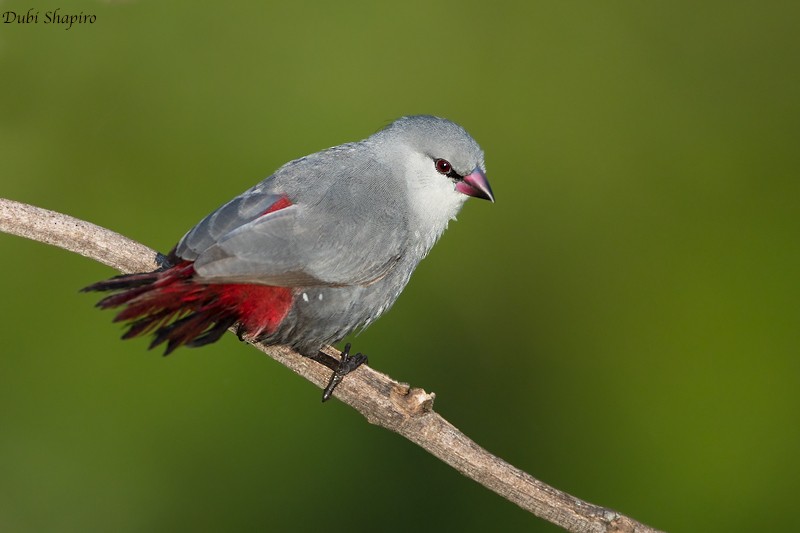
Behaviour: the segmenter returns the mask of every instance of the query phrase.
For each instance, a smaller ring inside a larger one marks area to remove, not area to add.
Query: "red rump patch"
[[[256,337],[274,332],[288,312],[292,302],[292,294],[290,288],[250,284],[216,284],[196,282],[192,261],[183,261],[163,271],[118,276],[83,289],[102,291],[109,290],[122,291],[102,299],[97,305],[101,308],[125,307],[114,320],[130,322],[130,327],[122,338],[130,338],[152,332],[156,333],[151,348],[167,342],[166,355],[181,345],[201,346],[218,340],[230,326],[239,323],[246,335]],[[283,198],[269,208],[273,211],[292,204],[287,200],[282,206]]]
[[[293,296],[290,288],[250,284],[226,284],[215,286],[211,284],[207,287],[219,290],[219,306],[235,309],[239,317],[239,321],[249,335],[256,337],[274,332],[286,315],[292,303]]]

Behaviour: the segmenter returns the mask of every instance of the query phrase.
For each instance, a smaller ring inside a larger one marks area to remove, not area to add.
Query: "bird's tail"
[[[127,339],[154,332],[151,348],[167,343],[164,356],[183,345],[194,347],[216,342],[229,327],[239,322],[248,335],[258,336],[275,329],[287,313],[292,301],[291,290],[279,287],[239,284],[211,284],[196,281],[192,261],[183,261],[171,267],[151,272],[121,275],[87,286],[81,291],[115,291],[97,303],[97,307],[104,309],[124,307],[115,317],[114,322],[128,322],[128,328],[121,338]]]

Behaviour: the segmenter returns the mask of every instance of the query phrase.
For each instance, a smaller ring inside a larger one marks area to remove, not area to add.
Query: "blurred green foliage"
[[[798,4],[791,2],[364,2],[226,3],[211,7],[193,2],[69,2],[61,12],[95,14],[97,22],[65,28],[40,21],[57,4],[4,1],[0,11],[39,9],[39,24],[0,24],[0,195],[91,220],[166,252],[200,217],[294,157],[367,135],[403,114],[433,113],[461,122],[484,147],[497,204],[470,201],[390,314],[354,341],[376,368],[437,393],[437,410],[488,449],[556,487],[669,531],[772,531],[792,528],[800,475],[798,319],[800,252]],[[146,341],[119,342],[120,328],[78,288],[114,273],[104,267],[44,245],[0,234],[0,531],[343,531],[556,531],[392,434],[375,428],[336,401],[320,406],[319,391],[231,337],[201,350],[182,350],[166,359],[146,350]]]

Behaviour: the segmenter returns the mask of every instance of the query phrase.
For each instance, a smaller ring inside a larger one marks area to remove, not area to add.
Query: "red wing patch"
[[[292,205],[292,203],[286,196],[282,196],[282,197],[267,208],[260,216],[263,216],[276,211],[283,209]]]

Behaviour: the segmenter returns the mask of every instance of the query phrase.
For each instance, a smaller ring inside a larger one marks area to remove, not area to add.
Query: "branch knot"
[[[422,416],[431,412],[435,398],[435,393],[428,393],[421,388],[412,388],[409,384],[403,383],[396,383],[392,388],[390,398],[392,402],[399,410],[410,418]]]

